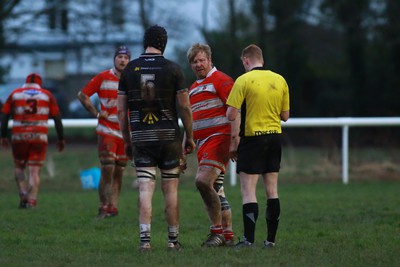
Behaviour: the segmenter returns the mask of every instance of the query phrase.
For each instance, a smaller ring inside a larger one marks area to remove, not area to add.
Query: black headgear
[[[150,46],[160,50],[163,54],[167,43],[168,36],[167,35],[167,31],[163,27],[156,25],[154,25],[147,29],[145,32],[143,40],[144,49],[145,49]]]

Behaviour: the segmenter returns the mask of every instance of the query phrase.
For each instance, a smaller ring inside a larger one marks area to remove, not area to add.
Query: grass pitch
[[[37,208],[33,210],[19,210],[10,151],[0,150],[0,164],[2,171],[0,177],[0,266],[364,266],[399,266],[400,238],[400,184],[398,180],[350,180],[350,185],[343,185],[340,179],[320,179],[317,183],[315,177],[307,182],[282,171],[280,180],[281,218],[275,249],[263,250],[261,245],[265,237],[265,202],[261,186],[258,192],[260,211],[256,232],[256,248],[237,251],[231,248],[206,249],[199,246],[207,237],[209,224],[199,193],[195,189],[193,179],[195,167],[193,158],[181,180],[180,191],[181,217],[181,242],[185,248],[180,252],[166,252],[166,225],[164,220],[162,195],[158,186],[153,201],[152,243],[153,251],[149,253],[138,252],[139,234],[137,218],[137,191],[131,187],[135,172],[130,166],[125,174],[120,203],[120,215],[114,218],[96,221],[98,202],[97,192],[93,190],[82,190],[79,178],[80,170],[98,165],[96,146],[87,145],[83,147],[70,146],[61,154],[50,149],[48,163],[42,172],[42,181]],[[238,239],[242,234],[241,201],[239,186],[233,187],[226,184],[226,194],[232,207],[234,230]],[[292,155],[294,159],[303,157]],[[292,171],[294,161],[290,161]]]

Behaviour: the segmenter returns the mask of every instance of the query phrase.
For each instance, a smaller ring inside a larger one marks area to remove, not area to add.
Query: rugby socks
[[[178,241],[179,233],[179,225],[175,226],[168,226],[168,242],[170,243],[174,243]]]
[[[210,227],[210,232],[213,234],[217,234],[222,235],[223,233],[223,229],[222,225],[213,225],[211,226]]]
[[[275,198],[277,199],[268,199],[267,201],[266,214],[267,230],[268,234],[267,237],[267,241],[272,242],[274,243],[279,223],[280,215],[280,203],[279,198]]]
[[[225,240],[225,241],[229,241],[233,240],[234,236],[234,232],[230,230],[224,230],[223,233]]]
[[[140,240],[141,244],[146,243],[150,243],[151,239],[151,224],[140,224]]]
[[[244,236],[247,241],[251,243],[254,243],[255,237],[255,230],[256,222],[258,218],[258,203],[247,203],[242,206],[242,211],[244,230]]]
[[[34,208],[32,207],[36,207],[37,203],[37,200],[35,199],[28,199],[27,203],[27,207]]]

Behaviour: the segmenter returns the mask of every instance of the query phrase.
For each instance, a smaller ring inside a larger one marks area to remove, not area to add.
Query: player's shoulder
[[[172,67],[170,68],[175,68],[180,70],[181,68],[181,66],[176,62],[172,60],[168,59],[164,57],[165,63],[166,65]]]
[[[114,72],[113,68],[112,68],[105,70],[101,72],[96,76],[99,76],[104,78],[108,78],[114,76],[115,76],[114,73]]]
[[[271,78],[272,77],[275,81],[278,81],[284,84],[286,84],[286,79],[280,74],[271,70],[269,70],[269,74]]]
[[[220,79],[226,80],[230,80],[233,81],[233,78],[224,72],[219,70],[218,70],[216,71],[215,71],[213,75],[214,75]]]
[[[22,91],[27,88],[19,87],[18,87],[14,89],[10,92],[10,96],[11,95]]]
[[[93,77],[92,79],[98,79],[108,75],[111,74],[112,69],[107,69],[102,71],[101,71],[94,76]]]
[[[282,78],[284,77],[280,74],[272,70],[269,70],[272,74]]]
[[[180,65],[174,61],[173,60],[165,59],[164,63],[162,68],[168,73],[175,75],[173,76],[182,77],[183,79],[184,75],[183,71]]]
[[[44,94],[45,94],[51,97],[54,97],[54,94],[48,89],[41,87],[42,88],[38,88],[37,90]]]

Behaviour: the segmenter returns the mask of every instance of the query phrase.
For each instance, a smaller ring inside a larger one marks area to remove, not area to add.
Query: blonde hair
[[[251,44],[242,50],[242,57],[244,57],[248,58],[253,61],[255,60],[258,61],[262,61],[263,63],[263,54],[261,48],[254,44]]]
[[[211,59],[212,52],[211,51],[211,47],[206,44],[204,44],[196,43],[192,45],[187,52],[187,58],[189,63],[191,63],[199,52],[204,52],[209,59]]]

